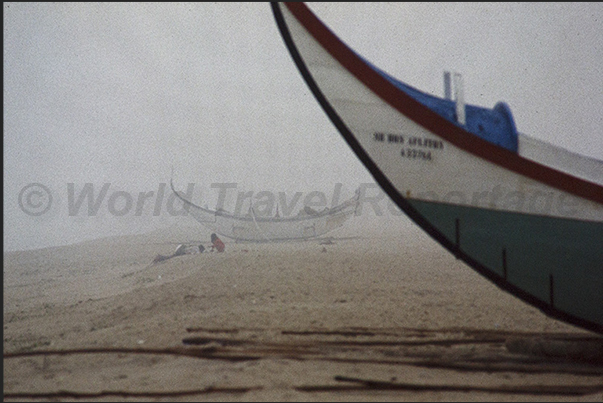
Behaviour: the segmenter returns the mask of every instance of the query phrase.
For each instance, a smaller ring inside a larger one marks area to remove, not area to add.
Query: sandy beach
[[[359,237],[356,231],[339,230],[329,234],[334,239],[272,244],[226,243],[225,253],[186,254],[152,265],[155,255],[170,255],[179,243],[207,242],[210,236],[197,225],[140,235],[101,239],[68,246],[4,254],[4,400],[135,401],[603,401],[603,363],[565,357],[549,356],[525,348],[526,343],[564,341],[578,347],[601,340],[600,336],[553,319],[494,286],[434,242],[417,228],[408,225],[404,233],[389,232]]]

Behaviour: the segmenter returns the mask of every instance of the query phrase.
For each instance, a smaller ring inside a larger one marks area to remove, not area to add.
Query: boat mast
[[[452,84],[451,76],[451,72],[445,70],[444,75],[444,91],[445,99],[452,100],[452,85],[454,84],[454,100],[456,105],[456,119],[459,124],[465,125],[466,121],[463,84],[462,75],[459,73],[454,73],[453,76],[454,82]]]
[[[462,125],[465,125],[466,121],[465,109],[464,96],[463,81],[461,73],[454,73],[454,86],[455,94],[456,110],[456,114],[457,122]]]
[[[445,99],[450,100],[452,100],[451,79],[451,74],[449,71],[445,71],[444,74],[444,87]]]

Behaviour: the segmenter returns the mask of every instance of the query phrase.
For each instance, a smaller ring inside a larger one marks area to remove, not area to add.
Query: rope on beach
[[[535,395],[565,395],[578,396],[594,394],[603,391],[603,385],[504,385],[488,387],[471,385],[445,385],[406,383],[402,383],[393,381],[385,381],[371,380],[339,376],[335,376],[334,379],[340,382],[348,382],[352,385],[314,385],[297,387],[296,390],[304,392],[336,392],[354,390],[394,390],[417,391],[452,392],[478,392],[512,394]]]
[[[68,355],[85,354],[139,354],[168,355],[183,356],[208,359],[216,359],[230,361],[238,361],[255,360],[259,358],[255,356],[235,355],[237,356],[220,355],[217,347],[211,346],[201,348],[135,348],[119,347],[71,349],[51,350],[40,350],[5,353],[3,359],[33,356]]]
[[[255,386],[253,387],[210,387],[199,389],[176,391],[155,391],[151,392],[131,391],[125,391],[117,390],[113,391],[85,392],[68,391],[46,392],[35,393],[33,392],[12,392],[4,393],[4,398],[17,399],[59,399],[63,398],[84,399],[92,399],[108,397],[137,398],[152,398],[179,397],[218,393],[233,394],[246,393],[253,390],[261,390],[262,386]]]
[[[141,347],[104,347],[52,350],[36,350],[5,353],[3,358],[80,354],[149,354],[170,355],[231,362],[278,359],[360,365],[385,365],[395,370],[397,366],[410,366],[467,372],[560,373],[598,377],[583,384],[560,385],[524,384],[510,385],[420,384],[398,382],[393,378],[387,381],[335,376],[335,384],[291,386],[295,390],[308,393],[383,390],[426,391],[439,392],[477,392],[511,394],[580,396],[603,392],[603,385],[600,381],[603,371],[600,359],[603,339],[586,334],[566,333],[535,333],[457,328],[445,329],[381,329],[357,328],[294,330],[280,330],[280,336],[258,337],[266,329],[229,329],[188,327],[186,331],[196,335],[182,339],[183,346],[163,348]],[[61,390],[47,393],[12,392],[3,394],[7,398],[38,399],[121,397],[155,398],[184,396],[211,393],[244,393],[262,386],[243,388],[209,388],[186,391],[147,392],[125,391],[78,392]]]

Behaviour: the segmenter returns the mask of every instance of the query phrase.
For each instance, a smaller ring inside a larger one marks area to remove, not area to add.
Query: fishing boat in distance
[[[267,217],[257,214],[251,205],[247,214],[232,214],[222,209],[214,210],[202,207],[185,198],[182,194],[175,189],[173,181],[169,181],[171,188],[175,195],[184,203],[186,211],[200,223],[211,231],[239,242],[277,242],[307,240],[320,237],[340,227],[356,213],[359,195],[357,191],[354,196],[335,206],[318,211],[306,206],[293,216],[279,216]]]
[[[462,76],[455,74],[445,74],[445,97],[438,97],[422,92],[382,71],[347,46],[304,3],[272,3],[272,10],[282,37],[301,75],[332,122],[381,187],[406,214],[444,247],[499,287],[554,318],[599,333],[603,333],[603,161],[580,155],[517,132],[509,106],[501,102],[491,109],[465,104],[462,89]]]

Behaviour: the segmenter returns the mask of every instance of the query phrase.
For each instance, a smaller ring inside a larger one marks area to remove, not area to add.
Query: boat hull
[[[597,324],[603,315],[603,278],[600,274],[603,251],[600,244],[603,237],[603,226],[598,223],[469,207],[449,204],[419,201],[409,201],[414,209],[435,227],[440,243],[445,243],[451,251],[498,285],[536,306],[548,314],[570,321],[570,316],[579,316],[585,321]]]
[[[331,120],[383,189],[404,212],[447,249],[500,287],[556,318],[603,334],[603,226],[603,189],[601,185],[543,165],[521,156],[521,150],[505,148],[470,133],[464,126],[433,112],[422,100],[433,101],[428,96],[412,97],[416,90],[405,87],[371,65],[344,45],[302,4],[273,5],[276,20],[290,52],[304,79]],[[497,106],[499,114],[513,127],[512,117],[504,106]]]
[[[268,220],[251,217],[234,217],[217,214],[209,216],[205,213],[201,213],[193,207],[188,210],[195,219],[211,231],[239,242],[274,242],[312,239],[326,234],[344,225],[344,223],[354,215],[354,208],[332,214],[296,220],[282,220],[276,219]]]
[[[255,242],[274,242],[312,239],[326,234],[344,225],[356,212],[358,201],[358,194],[338,205],[319,212],[301,213],[295,216],[287,217],[271,217],[257,216],[251,208],[247,215],[234,215],[222,210],[217,211],[201,207],[188,200],[174,188],[173,182],[169,183],[174,194],[184,203],[186,212],[211,231],[236,241]]]

